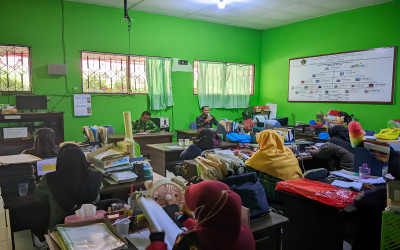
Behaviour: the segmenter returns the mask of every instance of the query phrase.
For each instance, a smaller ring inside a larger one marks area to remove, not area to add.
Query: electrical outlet
[[[79,88],[77,87],[73,87],[73,92],[78,92]]]

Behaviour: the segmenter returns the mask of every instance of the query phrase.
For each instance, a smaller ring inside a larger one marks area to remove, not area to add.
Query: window
[[[194,60],[193,79],[194,77],[193,88],[193,94],[197,95],[198,93],[197,89],[198,77],[198,60]],[[249,93],[250,95],[254,95],[254,73],[255,65],[250,65],[249,80]],[[227,65],[233,65],[236,63],[224,63]],[[236,64],[239,65],[249,65],[247,64]]]
[[[146,57],[140,56],[106,53],[90,52],[82,51],[81,56],[82,84],[82,89],[83,93],[95,93],[118,94],[147,94],[148,90],[146,78]]]
[[[30,48],[21,46],[0,45],[0,92],[8,92],[12,93],[19,92],[31,92],[31,81],[30,58]]]

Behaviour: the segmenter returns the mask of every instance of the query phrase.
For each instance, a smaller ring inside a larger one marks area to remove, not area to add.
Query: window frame
[[[11,91],[2,91],[0,88],[0,96],[1,94],[5,95],[24,94],[32,94],[33,92],[32,72],[32,51],[31,46],[24,45],[10,44],[0,44],[0,46],[15,47],[23,47],[28,49],[28,61],[29,79],[30,83],[29,84],[30,86],[29,91],[17,91],[15,90]]]
[[[145,93],[136,93],[132,91],[131,84],[131,66],[130,68],[131,61],[131,57],[139,57],[144,58],[146,59],[151,57],[162,58],[168,58],[172,59],[169,57],[162,57],[152,56],[138,55],[128,54],[118,53],[104,52],[92,51],[82,50],[81,53],[81,60],[80,58],[81,64],[81,92],[84,94],[89,94],[110,95],[148,95],[148,85],[147,80],[146,78],[147,92]],[[123,93],[118,93],[96,92],[85,92],[83,86],[84,86],[83,77],[82,63],[83,63],[82,57],[83,53],[101,54],[104,55],[104,54],[116,56],[122,56],[127,57],[126,60],[126,74],[127,92]],[[145,60],[144,64],[145,74],[146,72],[146,62]]]
[[[251,91],[249,95],[252,96],[256,95],[255,94],[254,86],[255,76],[255,64],[237,63],[228,62],[218,61],[203,60],[199,60],[195,59],[193,62],[193,95],[198,95],[197,87],[197,83],[195,80],[194,73],[195,75],[195,68],[196,66],[197,68],[197,78],[198,80],[198,64],[195,66],[196,62],[208,62],[223,63],[227,65],[231,64],[244,65],[250,65],[251,67],[251,79],[250,83]],[[195,85],[196,83],[196,87],[195,89]]]

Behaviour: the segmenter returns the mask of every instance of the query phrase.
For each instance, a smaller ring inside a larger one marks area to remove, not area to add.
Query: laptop
[[[38,161],[37,160],[36,166],[37,164],[37,176],[39,177],[48,173],[56,171],[56,165],[57,157],[52,157],[54,158],[46,158],[42,160]]]

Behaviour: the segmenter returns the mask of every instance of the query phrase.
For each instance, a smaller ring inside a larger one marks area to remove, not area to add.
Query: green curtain
[[[217,62],[206,62],[200,61],[198,67],[198,93],[199,103],[200,107],[207,106],[211,108],[224,108],[224,92],[226,68],[226,64]]]
[[[161,110],[166,109],[167,106],[173,106],[172,84],[171,77],[171,58],[160,58],[146,57],[146,74],[149,94],[150,104],[150,110]]]
[[[247,108],[249,104],[249,97],[250,91],[249,87],[250,69],[250,65],[228,64],[216,62],[208,62],[200,61],[198,68],[198,91],[199,107],[208,106],[211,108],[225,108],[230,109],[243,108]]]
[[[231,109],[238,108],[247,108],[249,104],[249,98],[250,90],[249,86],[250,76],[250,65],[227,64],[225,92],[226,95],[224,99],[225,103],[225,108]]]

